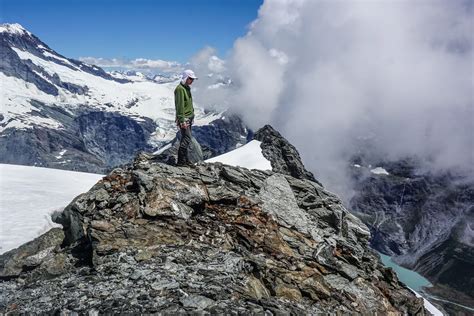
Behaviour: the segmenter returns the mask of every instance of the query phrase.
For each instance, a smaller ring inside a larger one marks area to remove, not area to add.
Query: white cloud
[[[105,58],[87,57],[80,57],[79,60],[86,63],[95,65],[100,67],[109,68],[117,68],[137,70],[145,70],[161,72],[179,72],[183,70],[183,66],[179,63],[174,61],[168,61],[157,59],[155,60],[151,59],[139,58],[130,60],[113,58],[109,59]]]
[[[277,61],[282,65],[286,65],[284,64],[288,63],[288,56],[283,52],[273,48],[269,50],[269,52],[270,56],[277,59]]]
[[[464,167],[471,170],[474,164],[473,35],[473,3],[469,1],[357,1],[277,0],[264,2],[247,35],[235,41],[231,56],[225,62],[226,72],[235,83],[233,90],[219,91],[219,95],[201,95],[202,100],[211,99],[214,104],[231,104],[255,129],[268,122],[288,137],[299,149],[306,163],[327,184],[334,186],[342,183],[347,156],[357,151],[358,138],[370,139],[370,145],[385,157],[395,158],[407,155],[419,155],[439,168]]]
[[[221,73],[226,70],[225,61],[216,56],[216,50],[210,46],[206,46],[198,52],[191,58],[190,63],[191,66],[202,75],[212,73],[210,74]]]
[[[190,60],[186,67],[194,70],[198,78],[193,84],[193,98],[202,106],[211,109],[213,108],[218,110],[222,108],[227,108],[229,105],[226,95],[230,92],[227,88],[228,79],[228,74],[226,61],[218,57],[216,50],[212,47],[206,46],[195,54]],[[210,89],[213,93],[209,93]]]
[[[215,73],[220,73],[225,71],[225,61],[221,59],[214,55],[210,57],[208,63],[209,70]]]

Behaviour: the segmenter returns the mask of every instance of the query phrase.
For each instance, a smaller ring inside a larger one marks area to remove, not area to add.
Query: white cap
[[[195,74],[192,70],[188,69],[184,71],[182,75],[182,79],[185,80],[188,78],[197,79],[196,75]]]

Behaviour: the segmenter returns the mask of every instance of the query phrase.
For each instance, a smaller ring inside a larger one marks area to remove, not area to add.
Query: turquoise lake
[[[424,287],[433,285],[425,278],[419,274],[411,270],[402,267],[393,262],[389,256],[379,253],[381,260],[385,266],[390,267],[397,273],[399,279],[409,287],[414,290],[418,292]]]

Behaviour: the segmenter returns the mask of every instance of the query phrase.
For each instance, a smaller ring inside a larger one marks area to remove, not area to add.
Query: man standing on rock
[[[176,113],[176,123],[180,129],[181,137],[178,153],[177,166],[188,166],[192,165],[188,157],[188,148],[190,144],[192,135],[191,132],[191,128],[194,117],[194,110],[190,86],[197,77],[195,75],[193,71],[188,69],[183,72],[181,80],[174,92]]]

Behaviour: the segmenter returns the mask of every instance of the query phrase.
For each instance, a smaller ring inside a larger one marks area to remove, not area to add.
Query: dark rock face
[[[371,243],[374,248],[393,257],[396,262],[419,272],[433,283],[447,286],[461,292],[470,297],[470,305],[474,303],[474,184],[462,175],[451,172],[434,174],[426,172],[417,172],[417,159],[408,159],[403,161],[379,163],[391,174],[387,175],[371,174],[367,168],[353,168],[357,191],[350,203],[350,210],[370,227],[372,236]]]
[[[223,154],[232,150],[239,146],[244,144],[251,139],[253,132],[245,126],[240,117],[236,115],[225,115],[225,119],[219,119],[212,121],[209,125],[199,126],[192,126],[192,133],[193,135],[200,145],[203,151],[203,158],[204,160]],[[176,164],[180,138],[180,133],[178,132],[175,138],[172,142],[171,147],[154,157],[154,160],[164,162],[170,164]]]
[[[35,72],[36,70],[43,75],[49,75],[30,61],[25,61],[19,58],[16,52],[11,48],[10,44],[6,39],[4,33],[0,33],[0,71],[6,75],[18,78],[34,84],[38,89],[48,94],[56,96],[58,95],[58,89],[51,83],[46,80]]]
[[[114,113],[104,112],[90,112],[79,116],[74,120],[78,123],[79,133],[87,150],[97,156],[102,158],[107,167],[118,166],[116,165],[127,163],[135,156],[138,151],[150,150],[150,146],[146,143],[150,135],[156,127],[152,119],[144,118],[144,122],[140,124],[128,117]]]
[[[235,115],[226,114],[225,118],[216,120],[205,126],[197,126],[193,128],[193,135],[203,147],[209,148],[211,156],[208,158],[220,155],[235,149],[237,145],[242,145],[251,139],[252,131],[247,128],[239,116]]]
[[[253,138],[262,142],[261,146],[264,157],[270,161],[273,171],[289,175],[301,179],[307,179],[311,181],[320,183],[317,181],[312,173],[306,169],[295,147],[291,144],[278,132],[269,125],[266,125],[257,131]]]
[[[98,183],[88,192],[76,198],[55,220],[63,224],[65,237],[62,248],[43,257],[28,253],[26,260],[33,256],[36,264],[13,275],[18,277],[0,284],[0,310],[20,313],[72,311],[79,312],[121,313],[128,312],[176,314],[191,313],[282,314],[300,315],[305,314],[351,313],[391,315],[410,314],[424,315],[423,302],[400,283],[392,270],[382,266],[378,258],[368,246],[369,233],[366,226],[344,209],[340,200],[315,182],[278,173],[244,169],[220,164],[202,164],[192,168],[179,168],[149,161],[150,156],[140,155],[132,165],[116,169]],[[11,259],[18,257],[18,249],[0,256],[0,262],[11,262],[9,270],[19,271]],[[48,268],[55,273],[55,278],[45,272]]]
[[[5,130],[0,138],[0,162],[48,167],[70,170],[101,173],[114,166],[130,162],[138,151],[149,149],[148,140],[150,135],[156,128],[155,124],[151,119],[143,118],[138,122],[131,118],[117,113],[107,112],[90,112],[76,113],[56,107],[49,107],[41,103],[32,101],[40,111],[37,115],[41,115],[53,118],[60,122],[65,128],[53,129],[42,127],[36,127],[24,130],[12,129]]]

